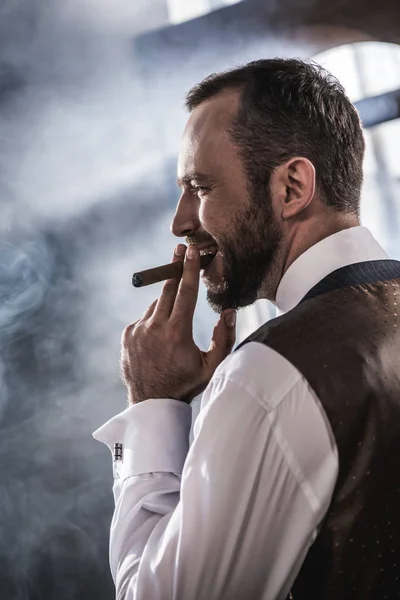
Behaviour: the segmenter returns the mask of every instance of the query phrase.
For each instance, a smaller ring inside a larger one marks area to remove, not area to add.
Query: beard
[[[221,236],[219,240],[219,249],[223,257],[223,271],[220,284],[207,288],[207,302],[215,312],[220,313],[229,308],[239,309],[251,305],[258,299],[260,291],[268,274],[272,271],[282,238],[282,234],[274,217],[270,194],[265,195],[265,188],[263,185],[263,194],[252,193],[251,206],[235,219],[231,234],[225,238]]]

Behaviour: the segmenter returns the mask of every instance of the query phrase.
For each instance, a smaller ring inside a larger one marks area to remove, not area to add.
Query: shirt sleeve
[[[189,436],[191,425],[191,407],[183,402],[171,399],[152,399],[130,407],[109,421],[93,433],[94,438],[108,445],[114,457],[114,443],[122,444],[122,460],[114,463],[114,500],[118,500],[124,482],[127,478],[155,472],[181,474],[189,446]]]
[[[110,536],[110,558],[117,600],[227,600],[280,600],[286,597],[329,504],[337,474],[337,461],[329,428],[317,400],[300,374],[279,355],[259,344],[250,344],[225,360],[204,393],[201,412],[196,422],[193,444],[187,453],[188,407],[171,399],[150,400],[133,407],[107,424],[97,437],[109,444],[118,434],[131,449],[121,472]]]

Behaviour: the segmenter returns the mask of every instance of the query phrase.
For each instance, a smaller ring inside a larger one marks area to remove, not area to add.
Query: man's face
[[[189,243],[195,243],[201,248],[210,245],[217,245],[218,253],[211,263],[201,274],[207,289],[207,301],[214,310],[219,313],[228,308],[238,308],[250,305],[259,297],[270,271],[279,246],[281,235],[273,214],[268,184],[254,190],[247,180],[240,155],[229,136],[228,127],[238,108],[239,93],[228,91],[209,101],[204,102],[192,112],[183,135],[178,162],[178,179],[182,192],[171,227],[172,232],[178,236],[186,236]]]

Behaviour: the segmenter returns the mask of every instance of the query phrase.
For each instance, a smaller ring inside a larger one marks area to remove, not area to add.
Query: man
[[[185,600],[281,600],[291,593],[295,600],[379,600],[400,596],[400,368],[400,339],[397,323],[397,298],[400,293],[400,263],[391,261],[359,219],[364,142],[358,114],[335,79],[315,65],[298,60],[260,60],[225,73],[212,75],[190,91],[186,100],[190,115],[182,140],[178,165],[178,182],[182,191],[172,226],[173,233],[188,242],[182,281],[167,280],[160,296],[139,321],[125,329],[122,342],[122,371],[131,407],[98,430],[94,436],[111,446],[120,443],[114,490],[116,506],[111,531],[110,558],[118,599]],[[199,250],[208,247],[219,251],[202,275],[211,305],[220,315],[208,353],[199,351],[192,338],[192,322],[199,282]],[[274,301],[282,315],[263,326],[233,353],[235,309],[251,304],[260,297]],[[193,445],[187,448],[191,417],[190,401],[204,389],[201,412],[195,424]],[[181,260],[186,247],[179,245],[173,260]]]

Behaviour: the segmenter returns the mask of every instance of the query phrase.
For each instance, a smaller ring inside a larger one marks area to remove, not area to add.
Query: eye
[[[192,184],[192,191],[197,194],[203,194],[208,192],[209,190],[209,188],[205,186],[198,185]]]

